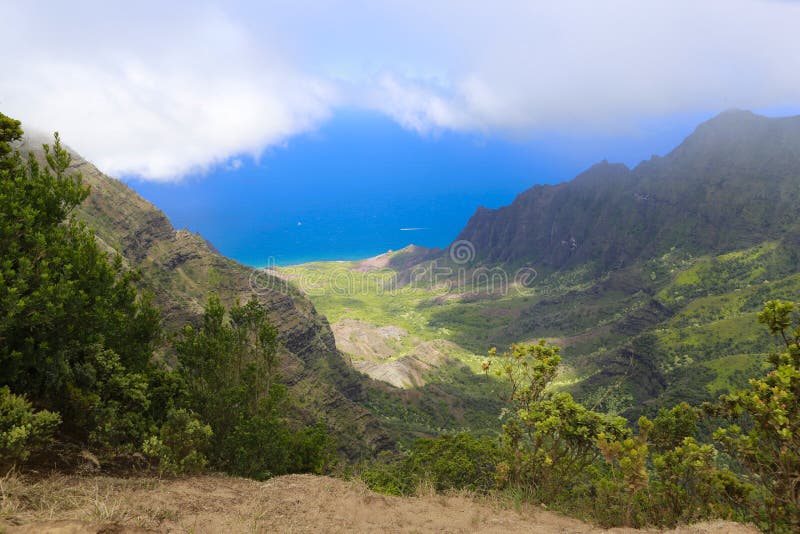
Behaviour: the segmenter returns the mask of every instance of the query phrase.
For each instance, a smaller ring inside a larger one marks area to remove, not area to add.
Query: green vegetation
[[[706,404],[702,410],[684,403],[660,411],[652,420],[641,416],[636,433],[623,419],[589,410],[551,387],[560,362],[559,348],[542,340],[536,344],[516,345],[501,355],[492,349],[483,369],[502,377],[504,387],[503,432],[497,439],[477,439],[464,433],[419,441],[400,457],[384,458],[364,469],[360,477],[374,489],[396,494],[410,494],[427,485],[438,490],[464,488],[522,495],[527,499],[610,526],[670,526],[712,518],[752,521],[769,532],[794,532],[800,525],[800,506],[796,486],[800,460],[800,320],[792,325],[792,304],[770,300],[757,318],[783,339],[787,351],[770,356],[771,369],[764,378],[751,380],[750,386]],[[710,442],[701,428],[721,424]]]
[[[377,491],[394,495],[405,495],[412,494],[421,488],[428,487],[436,491],[459,490],[465,489],[485,493],[496,487],[496,470],[503,458],[501,451],[495,440],[487,437],[479,438],[467,433],[445,434],[436,438],[419,438],[404,455],[399,456],[390,454],[382,456],[364,468],[359,474],[368,486]]]
[[[19,153],[6,151],[0,174],[0,324],[2,383],[16,393],[24,393],[35,406],[59,413],[62,419],[59,432],[68,439],[87,441],[95,446],[121,447],[133,440],[141,442],[147,431],[149,423],[144,416],[148,406],[146,394],[150,358],[159,334],[158,314],[147,299],[138,297],[134,284],[137,274],[122,271],[119,256],[110,262],[97,245],[91,232],[73,218],[71,211],[89,195],[78,177],[66,174],[71,159],[56,137],[53,148],[45,147],[46,164],[43,168],[32,156],[24,163]],[[0,146],[5,146],[23,135],[17,122],[0,115]]]
[[[31,404],[25,398],[11,393],[8,387],[0,387],[0,470],[4,471],[17,463],[26,461],[32,455],[36,455],[44,451],[51,441],[53,433],[61,421],[59,415],[46,411],[34,411]]]
[[[750,479],[758,482],[764,499],[757,501],[755,513],[770,525],[787,525],[800,530],[800,493],[798,489],[798,474],[800,470],[800,320],[793,324],[792,315],[795,307],[789,302],[769,301],[758,317],[759,321],[767,325],[771,333],[779,335],[785,344],[785,351],[771,355],[770,363],[773,368],[765,377],[752,380],[750,388],[722,396],[718,406],[711,408],[715,414],[727,417],[733,424],[717,431],[714,437],[737,462]]]
[[[719,393],[740,388],[763,371],[759,363],[773,344],[767,332],[757,326],[755,319],[760,304],[772,297],[790,299],[800,291],[800,276],[795,271],[792,248],[770,241],[747,249],[715,256],[693,256],[675,248],[662,255],[598,277],[585,267],[541,274],[530,291],[519,292],[512,288],[505,294],[474,293],[451,278],[438,285],[400,283],[409,280],[408,271],[399,267],[370,270],[358,262],[325,262],[282,268],[281,272],[304,289],[315,305],[334,325],[354,319],[376,327],[401,327],[409,334],[395,342],[390,355],[379,358],[379,362],[392,362],[412,353],[424,341],[445,340],[452,343],[444,350],[453,361],[462,363],[476,374],[486,346],[503,346],[544,337],[561,345],[564,365],[553,386],[570,393],[584,405],[627,417],[632,423],[643,413],[651,415],[678,402],[688,401],[695,405],[711,400]],[[460,399],[474,398],[479,411],[472,420],[492,420],[498,386],[493,375],[480,382],[446,364],[427,374],[425,387],[446,384]],[[438,426],[436,413],[429,417],[409,413],[406,420],[397,412],[383,420],[406,435],[486,427],[480,425]],[[397,410],[371,402],[370,408],[379,415]],[[356,367],[363,356],[349,354]],[[493,407],[477,400],[495,398]],[[490,428],[500,430],[496,421]]]
[[[186,404],[197,412],[201,420],[209,423],[210,457],[213,465],[227,472],[258,479],[293,472],[320,472],[328,461],[330,444],[322,426],[293,430],[287,416],[291,407],[284,387],[279,381],[277,332],[267,319],[266,310],[255,299],[243,306],[236,306],[229,311],[230,320],[225,322],[225,310],[217,298],[211,296],[200,329],[187,326],[176,344],[179,364],[178,373],[187,386]]]

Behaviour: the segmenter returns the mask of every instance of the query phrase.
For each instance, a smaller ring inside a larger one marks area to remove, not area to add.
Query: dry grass
[[[24,476],[13,471],[0,478],[0,522],[5,522],[6,526],[41,521],[70,520],[99,523],[125,524],[146,528],[157,528],[167,519],[176,516],[176,511],[166,508],[154,508],[128,498],[133,493],[155,488],[162,482],[156,479],[140,478],[125,479],[121,478],[68,476],[56,474],[43,478],[35,478]]]
[[[421,484],[415,497],[391,497],[373,493],[362,483],[308,475],[291,475],[262,482],[219,476],[207,476],[176,479],[88,477],[56,475],[35,479],[12,473],[0,479],[0,533],[4,528],[10,533],[44,532],[57,533],[139,532],[144,531],[207,533],[229,532],[520,532],[589,534],[603,531],[585,523],[531,506],[522,506],[516,511],[511,503],[496,497],[480,497],[467,492],[436,494],[431,484]],[[717,523],[672,532],[676,534],[716,534],[729,533],[748,534],[756,532],[740,525]],[[624,528],[610,532],[633,532]]]

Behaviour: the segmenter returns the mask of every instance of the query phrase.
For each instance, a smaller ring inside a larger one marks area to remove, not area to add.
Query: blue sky
[[[670,149],[700,121],[726,109],[785,110],[800,106],[800,2],[767,0],[563,0],[558,2],[527,0],[311,0],[130,2],[101,0],[56,1],[0,0],[5,40],[15,44],[0,51],[0,109],[31,130],[60,133],[68,145],[110,175],[125,179],[167,212],[176,224],[203,232],[225,252],[252,264],[271,250],[288,262],[302,257],[363,254],[402,241],[391,229],[397,225],[430,226],[411,239],[426,244],[446,244],[478,204],[500,205],[531,184],[565,180],[600,158],[630,163]],[[297,223],[316,218],[330,235],[297,245]],[[440,224],[424,222],[438,212]]]

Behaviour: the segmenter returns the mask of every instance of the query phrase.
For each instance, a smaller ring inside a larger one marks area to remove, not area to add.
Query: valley
[[[585,270],[559,273],[537,279],[531,288],[506,288],[505,294],[472,291],[452,278],[433,288],[426,284],[405,282],[414,265],[393,269],[376,260],[311,263],[278,269],[281,277],[298,286],[329,321],[339,349],[352,368],[399,388],[412,389],[428,384],[447,384],[463,398],[487,399],[497,394],[500,384],[480,370],[488,349],[544,338],[562,347],[566,362],[553,387],[572,392],[590,406],[600,405],[609,412],[638,417],[644,405],[648,414],[679,399],[699,403],[746,385],[748,379],[762,374],[768,352],[777,348],[774,340],[757,324],[756,313],[766,299],[773,297],[789,299],[800,292],[800,275],[795,271],[796,251],[772,241],[752,248],[715,256],[694,257],[675,251],[594,280]],[[620,355],[635,347],[648,361]],[[497,406],[475,402],[486,409],[486,420]],[[402,250],[388,256],[407,256]]]
[[[794,300],[800,292],[800,234],[793,213],[797,213],[796,154],[784,148],[800,141],[800,119],[769,119],[746,112],[729,111],[703,124],[670,154],[644,162],[631,171],[622,165],[598,164],[570,182],[552,186],[537,186],[521,194],[512,205],[498,210],[479,209],[452,245],[444,250],[410,247],[361,261],[311,263],[275,269],[279,276],[304,293],[331,325],[337,345],[350,366],[372,378],[406,390],[445,387],[459,399],[456,418],[444,413],[445,429],[499,430],[499,422],[490,423],[503,387],[480,369],[488,350],[543,338],[562,347],[564,363],[552,388],[571,393],[587,406],[634,420],[683,401],[697,405],[744,386],[764,371],[767,356],[778,345],[756,322],[756,312],[771,298]],[[420,419],[437,422],[435,427],[414,426],[415,432],[441,433],[442,415]],[[778,195],[772,213],[761,202],[771,191]],[[465,398],[479,413],[474,417],[462,413]],[[443,403],[440,408],[449,411],[453,403]],[[528,273],[523,284],[518,273]]]

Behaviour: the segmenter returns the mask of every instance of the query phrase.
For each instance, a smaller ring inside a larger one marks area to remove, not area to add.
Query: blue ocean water
[[[146,182],[133,177],[123,178],[138,192],[165,212],[176,226],[200,233],[224,254],[248,265],[261,266],[271,263],[285,265],[310,261],[366,258],[413,243],[428,247],[446,247],[458,234],[478,206],[494,208],[510,203],[517,194],[537,183],[552,183],[567,180],[602,158],[634,164],[652,154],[667,152],[689,134],[697,123],[711,114],[684,116],[615,136],[532,135],[525,138],[479,136],[472,134],[444,133],[422,136],[406,130],[382,115],[352,110],[339,112],[317,131],[291,139],[285,147],[271,149],[256,160],[246,156],[238,158],[240,165],[223,164],[203,175],[191,176],[177,183]]]

